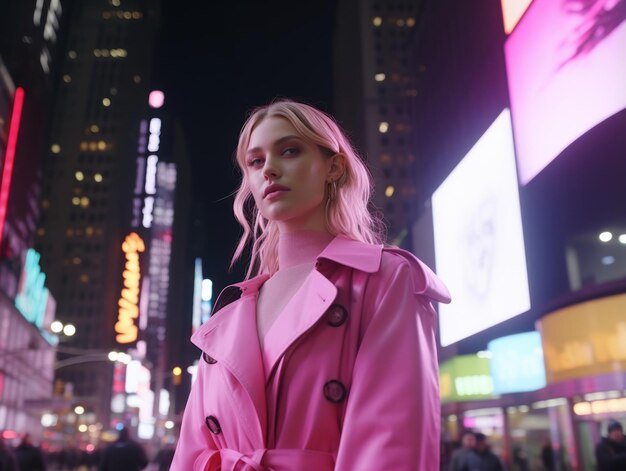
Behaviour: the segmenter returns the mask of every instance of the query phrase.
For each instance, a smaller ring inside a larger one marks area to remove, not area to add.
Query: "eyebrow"
[[[304,141],[300,136],[294,135],[288,135],[278,139],[273,143],[272,147],[275,147],[286,141],[293,140],[291,139],[296,139],[304,142]],[[246,154],[248,155],[262,150],[262,148],[260,147],[257,147],[246,150]]]

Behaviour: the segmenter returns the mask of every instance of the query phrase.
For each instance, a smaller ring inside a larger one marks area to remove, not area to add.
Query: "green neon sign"
[[[17,308],[28,321],[41,329],[43,328],[44,318],[49,295],[49,291],[45,286],[46,275],[40,270],[40,254],[32,249],[27,249],[19,290],[14,302]]]

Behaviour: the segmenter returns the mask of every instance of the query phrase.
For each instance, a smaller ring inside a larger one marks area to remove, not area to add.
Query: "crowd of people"
[[[32,443],[30,436],[27,434],[22,437],[18,446],[12,447],[0,439],[0,471],[138,471],[142,470],[159,471],[169,471],[174,453],[174,446],[163,446],[150,462],[143,446],[131,438],[128,429],[122,428],[115,442],[89,452],[72,448],[44,452]]]
[[[500,459],[492,450],[487,436],[482,433],[476,433],[470,430],[465,430],[461,436],[461,447],[453,451],[449,463],[444,463],[444,469],[448,471],[504,471],[504,467]]]
[[[465,430],[461,432],[459,443],[456,448],[451,449],[442,442],[442,448],[441,471],[505,471],[506,467],[502,460],[491,449],[488,437],[482,433],[477,433],[471,430]],[[626,440],[621,422],[616,421],[610,421],[607,427],[607,435],[601,438],[595,447],[596,471],[626,471]],[[549,439],[546,439],[541,450],[539,469],[543,471],[569,470],[568,466],[560,459],[561,465],[557,469],[557,459]],[[529,461],[522,447],[516,445],[511,452],[512,469],[516,471],[528,471],[535,468],[529,465]]]

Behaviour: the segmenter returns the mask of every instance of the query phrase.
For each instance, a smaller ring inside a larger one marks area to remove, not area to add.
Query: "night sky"
[[[162,13],[163,21],[154,82],[165,91],[170,109],[182,122],[192,168],[194,209],[197,222],[192,229],[200,240],[196,242],[203,258],[206,275],[214,280],[214,290],[218,292],[227,284],[241,280],[245,269],[245,263],[238,263],[230,274],[227,268],[241,230],[232,215],[232,195],[238,183],[238,174],[233,165],[233,157],[239,131],[248,111],[255,106],[267,103],[278,96],[296,98],[332,112],[332,44],[337,0],[323,0],[305,3],[281,0],[263,1],[205,2],[184,10],[191,2],[164,0]]]

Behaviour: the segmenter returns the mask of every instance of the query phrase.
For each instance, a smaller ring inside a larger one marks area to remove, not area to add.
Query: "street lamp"
[[[64,324],[60,320],[56,320],[51,323],[50,329],[53,333],[58,334],[62,333],[68,337],[74,336],[76,332],[76,328],[72,323]]]

